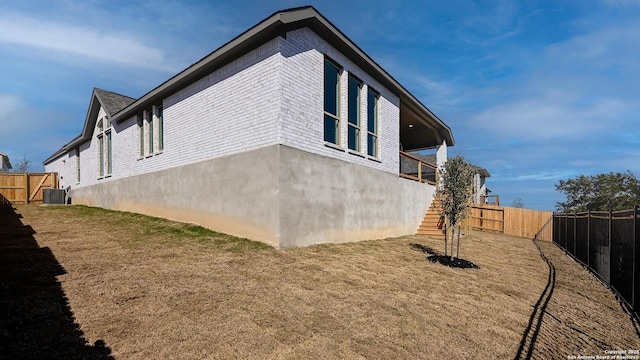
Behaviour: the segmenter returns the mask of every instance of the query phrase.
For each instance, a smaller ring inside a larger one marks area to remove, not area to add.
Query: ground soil
[[[475,232],[463,236],[460,257],[480,267],[460,270],[429,261],[426,257],[441,254],[442,241],[420,236],[282,250],[165,220],[76,206],[56,207],[18,206],[0,211],[0,314],[0,358],[149,359],[225,358],[293,359],[308,358],[501,358],[566,358],[571,355],[602,355],[605,350],[640,349],[637,325],[608,289],[551,243],[540,243],[540,248],[555,268],[555,278],[550,286],[549,268],[530,239]],[[548,288],[553,287],[539,322],[530,319]]]

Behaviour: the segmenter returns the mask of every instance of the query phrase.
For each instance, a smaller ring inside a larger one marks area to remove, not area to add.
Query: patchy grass
[[[85,339],[91,344],[102,341],[114,357],[130,359],[237,358],[514,358],[534,305],[547,283],[548,269],[530,240],[482,233],[473,233],[462,238],[461,257],[478,265],[480,269],[456,269],[427,261],[423,249],[440,250],[443,244],[439,241],[420,236],[282,250],[275,250],[263,244],[218,233],[197,226],[134,214],[77,206],[53,207],[19,206],[16,211],[24,217],[20,220],[35,230],[33,238],[39,248],[47,247],[65,271],[56,274],[69,308]],[[588,284],[589,298],[599,300],[589,303],[590,311],[599,304],[607,309],[607,320],[595,324],[584,320],[578,330],[592,335],[594,346],[640,348],[633,326],[609,292],[579,268],[571,276],[580,276],[580,283]],[[571,349],[545,342],[544,354],[565,359]],[[555,326],[552,333],[542,329],[540,339],[561,338],[568,328]],[[580,307],[579,298],[563,298],[560,286],[556,294],[572,308]],[[617,332],[615,344],[606,339],[606,331]],[[561,288],[571,288],[572,281],[564,281]],[[552,249],[549,256],[564,256]],[[602,330],[590,332],[589,327],[597,327]]]
[[[121,235],[116,239],[121,245],[130,247],[161,246],[169,246],[197,244],[221,247],[228,251],[236,252],[248,249],[263,250],[272,250],[272,247],[264,243],[236,237],[227,234],[216,232],[198,225],[170,221],[165,219],[127,212],[115,211],[92,207],[77,205],[75,206],[50,206],[42,207],[44,212],[52,212],[59,216],[76,218],[87,225],[92,225],[102,229],[107,228]]]

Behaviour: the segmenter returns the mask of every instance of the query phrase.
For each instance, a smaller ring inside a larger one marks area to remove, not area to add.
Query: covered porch
[[[401,101],[400,108],[400,118],[399,173],[400,177],[437,186],[438,182],[438,170],[447,160],[447,146],[452,146],[454,142],[450,128],[422,104],[413,99],[415,102]]]

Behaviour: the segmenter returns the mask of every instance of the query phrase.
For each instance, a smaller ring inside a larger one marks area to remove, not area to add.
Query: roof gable
[[[95,127],[98,115],[101,107],[105,110],[107,116],[111,119],[119,112],[128,105],[135,102],[135,99],[113,92],[97,88],[94,88],[93,90],[82,133],[80,136],[82,142],[90,139],[93,134],[93,128]],[[71,148],[80,144],[75,142],[75,138],[72,142]]]
[[[96,125],[98,115],[101,107],[103,108],[110,119],[128,105],[136,101],[135,99],[130,97],[113,92],[97,88],[94,88],[92,93],[90,102],[83,128],[82,133],[71,141],[65,145],[50,157],[44,161],[45,165],[76,147],[90,139],[93,135],[93,131]]]
[[[94,88],[94,95],[105,110],[110,118],[135,101],[136,99],[123,95],[114,92],[103,90],[98,88]]]

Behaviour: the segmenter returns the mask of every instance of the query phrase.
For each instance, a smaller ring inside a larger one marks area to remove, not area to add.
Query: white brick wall
[[[288,32],[280,44],[284,62],[282,75],[283,87],[283,108],[281,118],[281,143],[296,148],[310,152],[364,165],[397,174],[399,167],[399,99],[312,31],[306,28]],[[346,150],[341,151],[325,146],[323,122],[324,110],[324,54],[344,68],[340,78],[340,146]],[[360,151],[363,157],[358,156],[347,151],[347,91],[349,72],[365,83],[361,92],[361,122]],[[379,162],[366,158],[367,90],[368,85],[380,93],[378,105],[378,122]]]
[[[398,173],[399,121],[399,99],[310,30],[300,29],[287,33],[286,39],[278,37],[165,99],[162,103],[164,107],[164,151],[143,158],[139,158],[139,134],[136,116],[118,124],[112,123],[112,143],[113,169],[111,177],[98,179],[98,142],[95,134],[90,141],[81,146],[81,184],[75,185],[75,154],[67,154],[46,166],[46,171],[58,171],[65,179],[60,183],[65,186],[80,187],[246,151],[275,144],[283,144],[309,152],[360,164],[393,173]],[[323,131],[323,92],[324,53],[345,68],[341,78],[341,151],[325,146]],[[347,89],[348,73],[352,73],[364,82],[361,98],[361,157],[346,151],[347,127]],[[378,135],[379,157],[375,161],[366,156],[367,86],[372,86],[380,95],[378,106]],[[98,118],[105,114],[102,108]]]
[[[45,172],[57,172],[59,177],[59,184],[60,188],[64,188],[75,185],[75,178],[74,174],[75,166],[75,156],[73,151],[63,155],[57,159],[53,162],[45,166]]]
[[[250,150],[278,143],[278,125],[281,57],[278,51],[280,38],[276,38],[178,92],[164,99],[164,151],[155,153],[150,157],[139,158],[139,132],[135,116],[119,124],[112,123],[113,169],[111,177],[98,179],[98,142],[95,135],[81,149],[81,184],[75,185],[75,162],[66,160],[67,154],[44,167],[49,171],[57,171],[65,174],[65,186],[81,187],[112,180],[205,160],[221,156]],[[158,138],[154,136],[156,150]],[[99,117],[105,112],[101,108]],[[70,181],[66,185],[67,175]]]

